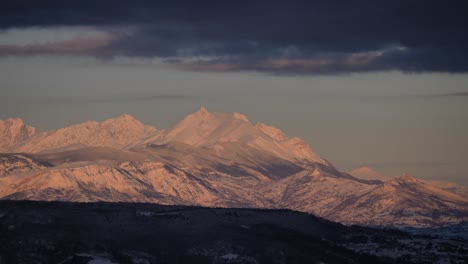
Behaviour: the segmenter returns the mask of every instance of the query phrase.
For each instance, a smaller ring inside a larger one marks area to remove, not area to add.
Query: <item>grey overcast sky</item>
[[[84,0],[73,4],[54,1],[22,1],[7,3],[0,12],[0,118],[19,117],[41,130],[53,129],[88,120],[102,120],[125,113],[131,114],[143,122],[161,128],[168,127],[203,105],[211,111],[242,112],[253,122],[262,122],[276,126],[291,136],[298,136],[306,140],[315,151],[344,171],[365,165],[390,175],[409,173],[421,178],[442,179],[468,184],[468,50],[468,7],[467,1],[345,1],[238,1],[222,4],[218,1],[92,1]]]

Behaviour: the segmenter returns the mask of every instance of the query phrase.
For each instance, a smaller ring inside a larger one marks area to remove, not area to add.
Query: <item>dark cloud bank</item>
[[[157,57],[180,68],[198,71],[239,71],[246,70],[290,74],[334,74],[338,73],[395,70],[407,72],[445,72],[456,73],[468,71],[468,31],[468,1],[418,1],[406,0],[384,1],[335,1],[331,0],[309,1],[263,1],[259,0],[243,1],[121,1],[117,0],[111,1],[33,1],[11,1],[3,4],[0,13],[0,28],[52,27],[57,26],[89,26],[101,28],[118,36],[91,46],[86,40],[82,45],[89,45],[85,52],[104,59],[110,59],[116,56],[151,58]],[[46,52],[55,53],[56,47],[4,47],[0,47],[0,55],[16,55]],[[126,34],[116,28],[127,28]]]

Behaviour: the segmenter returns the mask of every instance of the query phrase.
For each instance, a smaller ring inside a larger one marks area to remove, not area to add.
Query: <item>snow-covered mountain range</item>
[[[302,140],[295,137],[289,138],[279,129],[262,123],[252,124],[244,115],[237,113],[212,113],[201,107],[171,128],[160,130],[143,124],[129,115],[125,115],[99,123],[92,121],[56,130],[39,133],[19,119],[0,121],[0,171],[0,199],[11,199],[81,201],[116,201],[232,207],[287,208],[310,213],[346,224],[412,226],[434,226],[468,221],[468,196],[462,187],[420,180],[408,175],[397,177],[378,176],[364,169],[348,173],[340,172],[317,154]]]

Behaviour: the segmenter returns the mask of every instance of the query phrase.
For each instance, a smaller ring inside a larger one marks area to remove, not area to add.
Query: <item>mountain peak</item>
[[[191,123],[193,122],[197,123],[202,121],[204,120],[211,119],[214,115],[208,111],[205,107],[200,107],[199,109],[191,113],[182,120],[181,122],[187,122]]]
[[[421,184],[423,183],[413,176],[409,174],[404,174],[404,175],[392,178],[392,179],[385,182],[385,185],[388,186],[394,186],[392,187],[400,186],[417,184]]]
[[[123,114],[119,116],[114,119],[121,120],[137,120],[131,115],[127,114]]]
[[[105,128],[109,129],[109,127],[112,128],[119,130],[124,130],[128,133],[146,130],[149,132],[156,132],[157,129],[154,127],[145,125],[139,121],[134,117],[128,114],[124,114],[110,119],[105,120],[104,122],[100,123],[97,124],[100,129]]]
[[[405,181],[408,182],[419,182],[419,180],[417,178],[410,174],[406,173],[403,174],[403,175],[398,178],[400,178]]]
[[[20,118],[9,118],[5,120],[0,120],[0,122],[16,123],[24,123],[22,119]]]
[[[25,125],[24,121],[20,118],[9,118],[5,120],[0,120],[0,126],[5,127],[20,127]]]
[[[195,112],[193,113],[200,116],[203,118],[209,117],[211,114],[206,108],[202,106],[203,107],[201,107]]]
[[[106,120],[101,124],[111,124],[120,123],[118,124],[125,123],[141,125],[142,126],[143,124],[135,118],[132,116],[128,114],[122,114],[122,115],[112,118]]]
[[[14,145],[20,142],[25,140],[35,134],[36,130],[35,128],[25,124],[22,119],[18,118],[12,118],[5,120],[0,120],[0,137],[2,140],[0,143],[0,151],[5,151]]]

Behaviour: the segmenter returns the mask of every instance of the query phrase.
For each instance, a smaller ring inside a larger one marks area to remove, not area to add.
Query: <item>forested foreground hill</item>
[[[129,203],[80,203],[13,201],[0,201],[0,263],[269,263],[425,263],[440,262],[466,263],[468,252],[468,241],[417,236],[395,230],[376,229],[353,226],[349,227],[331,222],[308,214],[286,210],[226,209]]]

